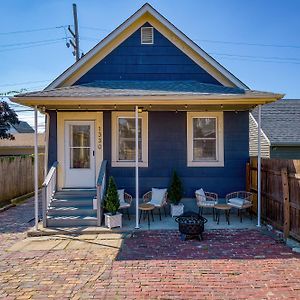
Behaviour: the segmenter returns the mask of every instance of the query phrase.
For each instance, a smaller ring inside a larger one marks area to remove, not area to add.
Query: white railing
[[[106,170],[107,162],[106,160],[102,161],[102,162],[98,177],[96,187],[97,195],[96,193],[97,211],[97,226],[101,226],[102,220],[103,204],[106,186]]]
[[[43,220],[43,226],[47,228],[47,210],[49,209],[53,196],[57,189],[57,168],[58,162],[54,162],[47,175],[43,183],[42,188],[43,197],[42,200]]]

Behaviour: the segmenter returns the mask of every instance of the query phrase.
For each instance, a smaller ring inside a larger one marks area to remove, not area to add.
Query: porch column
[[[258,153],[257,170],[258,174],[257,176],[258,184],[257,182],[258,187],[257,198],[257,227],[261,227],[261,105],[259,105],[258,108]]]
[[[37,106],[35,106],[34,109],[34,123],[35,127],[34,142],[34,186],[35,204],[35,230],[38,230],[38,113]]]
[[[138,164],[139,160],[138,145],[138,106],[135,106],[135,172],[136,190],[136,224],[135,229],[139,229],[139,173]]]

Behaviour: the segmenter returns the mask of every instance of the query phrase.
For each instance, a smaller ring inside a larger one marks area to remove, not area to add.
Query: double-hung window
[[[135,139],[135,116],[133,112],[112,112],[112,167],[133,167],[135,164],[135,152],[136,148]],[[140,167],[148,167],[148,119],[147,112],[143,112],[139,113],[138,124],[138,147],[139,151],[138,155]]]
[[[193,167],[201,166],[205,167],[213,167],[224,166],[224,154],[223,131],[223,112],[187,112],[187,138],[188,166]]]

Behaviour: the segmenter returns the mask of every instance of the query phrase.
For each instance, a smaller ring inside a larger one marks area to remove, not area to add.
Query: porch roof
[[[245,94],[245,90],[239,88],[227,87],[219,85],[207,84],[194,81],[139,81],[135,80],[131,81],[127,80],[111,81],[106,81],[101,80],[90,83],[41,91],[19,94],[18,97],[95,97],[101,97],[136,96],[154,96],[177,95],[228,95],[232,94],[236,95],[238,94],[242,95]]]
[[[278,94],[223,86],[219,85],[207,84],[195,81],[136,81],[121,80],[117,81],[95,81],[91,83],[84,84],[19,94],[10,100],[26,105],[57,106],[68,105],[86,105],[90,106],[97,105],[138,105],[142,104],[177,105],[183,104],[202,105],[216,105],[220,104],[241,105],[254,105],[267,103],[275,101],[283,97],[283,94]]]

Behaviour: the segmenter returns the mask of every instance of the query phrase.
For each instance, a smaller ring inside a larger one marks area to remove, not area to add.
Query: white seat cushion
[[[124,193],[125,195],[124,189],[120,189],[116,191],[118,191],[119,200],[120,204],[119,208],[125,208],[130,207],[130,203],[129,205],[126,201],[125,203]]]
[[[124,189],[119,189],[117,190],[118,194],[120,203],[125,202],[124,197],[124,192],[125,194]]]
[[[201,196],[200,199],[201,197],[201,201],[206,201],[206,196],[204,191],[202,188],[195,191],[196,196],[197,194]]]
[[[167,189],[162,189],[152,188],[152,195],[150,203],[157,207],[159,207],[161,206],[164,199],[165,195],[167,191]]]
[[[129,208],[130,206],[130,204],[126,202],[120,202],[120,207],[118,208],[122,209],[125,208]]]
[[[246,200],[241,198],[231,198],[233,199],[229,199],[228,204],[234,207],[239,208],[244,207],[248,207],[252,205],[251,201]]]
[[[217,201],[200,201],[198,202],[198,206],[201,205],[199,206],[206,207],[214,207],[217,203]]]

